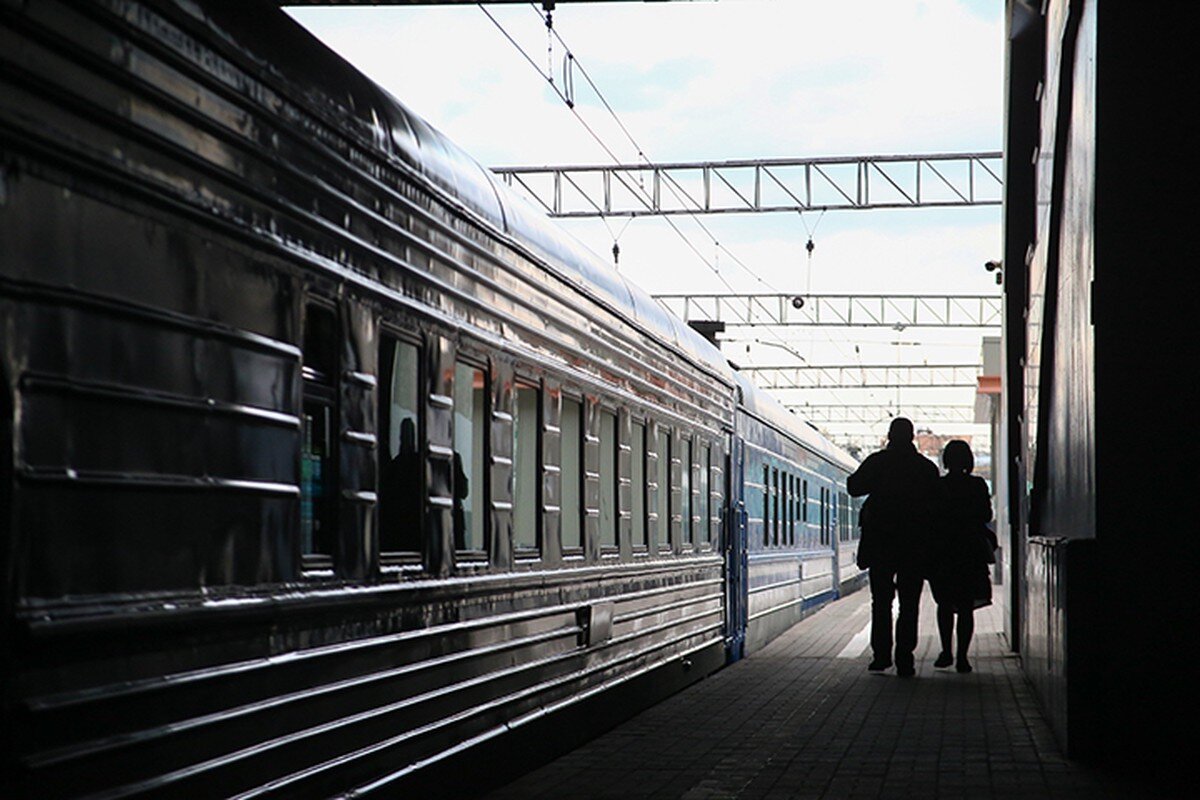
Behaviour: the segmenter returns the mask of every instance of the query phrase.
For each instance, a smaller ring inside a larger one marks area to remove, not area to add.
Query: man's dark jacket
[[[933,533],[935,497],[938,490],[939,471],[932,461],[919,454],[910,442],[900,444],[892,443],[884,450],[871,454],[847,480],[847,490],[854,497],[869,495],[861,516],[860,567],[925,573]]]

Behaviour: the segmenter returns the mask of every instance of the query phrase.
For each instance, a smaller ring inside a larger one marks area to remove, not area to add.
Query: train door
[[[725,635],[727,663],[732,663],[743,657],[747,624],[748,581],[747,520],[744,493],[744,447],[740,438],[735,435],[730,438],[725,474],[726,478],[725,496],[726,502],[724,531],[725,575],[726,600],[725,605]]]

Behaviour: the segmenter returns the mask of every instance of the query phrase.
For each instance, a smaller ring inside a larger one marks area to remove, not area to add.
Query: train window
[[[795,544],[795,514],[797,502],[796,499],[796,479],[794,475],[789,473],[786,478],[789,491],[789,501],[786,512],[787,538],[788,544],[794,546]]]
[[[306,568],[331,569],[335,546],[338,509],[337,496],[337,439],[336,435],[337,381],[337,326],[335,310],[324,305],[307,304],[304,325],[301,478],[301,550]]]
[[[636,548],[648,548],[646,495],[646,424],[635,420],[632,424],[631,445],[631,531],[632,545]]]
[[[797,475],[792,475],[792,545],[796,545],[796,524],[799,520],[800,516],[800,477]]]
[[[512,481],[514,548],[518,555],[528,555],[539,548],[539,506],[540,470],[539,434],[541,426],[539,401],[541,392],[535,386],[517,383],[514,388],[513,407],[513,452]]]
[[[710,496],[710,463],[711,451],[709,446],[706,444],[701,446],[698,455],[698,505],[697,514],[699,523],[698,540],[700,544],[705,545],[711,543]]]
[[[561,517],[562,545],[565,551],[581,552],[583,547],[582,506],[582,483],[583,479],[581,453],[582,435],[582,404],[580,400],[563,397],[560,427],[561,435]]]
[[[671,520],[670,515],[670,499],[671,487],[670,483],[671,439],[669,431],[660,426],[658,430],[657,441],[657,546],[660,551],[670,549],[671,542],[670,535]]]
[[[773,469],[774,500],[773,507],[773,542],[777,547],[780,543],[781,494],[782,495],[780,479],[780,475],[778,469]]]
[[[617,547],[617,522],[618,518],[617,497],[618,476],[617,461],[617,419],[615,413],[607,410],[600,410],[599,470],[600,490],[599,495],[600,505],[599,524],[600,545],[603,550],[615,551]]]
[[[379,548],[381,553],[419,553],[421,548],[421,518],[424,492],[418,416],[419,388],[419,351],[414,344],[384,335],[380,356],[381,378],[377,428],[385,438],[379,450]]]
[[[471,364],[457,362],[455,367],[453,440],[455,481],[453,510],[455,543],[456,550],[479,555],[486,552],[485,532],[486,528],[485,498],[486,490],[486,444],[488,433],[486,410],[486,378],[483,370]]]
[[[809,515],[808,506],[808,483],[805,478],[802,482],[802,521],[806,523],[808,522]]]
[[[690,439],[684,438],[679,442],[680,462],[680,491],[679,495],[680,541],[685,546],[691,546],[693,533],[692,518],[692,467],[691,458],[692,444]]]
[[[797,500],[798,482],[793,474],[788,473],[785,478],[788,488],[788,501],[785,511],[785,540],[788,545],[795,545],[795,520],[797,505]]]
[[[337,357],[339,338],[337,332],[337,322],[335,310],[322,304],[311,303],[306,306],[303,352],[303,371],[305,378],[319,383],[332,384],[337,373]]]
[[[828,532],[828,512],[827,497],[828,491],[825,487],[821,487],[820,492],[820,543],[823,545],[829,545]]]
[[[838,517],[839,521],[839,541],[847,541],[848,539],[846,498],[844,494],[839,493],[838,498],[839,513]]]
[[[771,498],[770,467],[764,464],[762,481],[763,493],[762,526],[763,526],[763,542],[764,546],[770,546],[770,520]]]

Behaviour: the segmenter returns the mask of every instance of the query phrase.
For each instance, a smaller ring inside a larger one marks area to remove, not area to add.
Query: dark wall
[[[1182,779],[1198,736],[1196,683],[1188,670],[1200,603],[1194,570],[1200,536],[1192,499],[1200,483],[1200,444],[1193,412],[1197,405],[1197,349],[1191,302],[1196,295],[1191,198],[1196,190],[1194,133],[1182,121],[1200,77],[1187,35],[1186,4],[1135,5],[1077,0],[1056,0],[1045,6],[1041,54],[1011,49],[1010,93],[1040,66],[1038,130],[1032,185],[1010,182],[1008,209],[1034,208],[1033,242],[1024,240],[1026,217],[1006,216],[1006,273],[1019,248],[1029,248],[1028,270],[1009,281],[1028,280],[1028,303],[1020,334],[1009,337],[1010,367],[1022,335],[1025,339],[1021,418],[1010,409],[1009,424],[1024,434],[1024,464],[1032,480],[1024,509],[1029,539],[1023,663],[1060,738],[1073,755],[1124,769],[1146,781]],[[1010,96],[1009,142],[1029,135],[1028,117],[1013,114]],[[1037,9],[1013,1],[1009,13],[1012,24]],[[1007,302],[1020,303],[1017,287],[1009,287]]]
[[[1200,77],[1189,23],[1190,3],[1167,3],[1150,6],[1104,2],[1098,6],[1096,129],[1095,287],[1097,536],[1102,542],[1105,617],[1110,621],[1103,695],[1111,700],[1109,750],[1136,756],[1155,768],[1181,772],[1195,755],[1197,691],[1188,653],[1199,630],[1200,589],[1196,581],[1200,534],[1195,497],[1200,484],[1200,438],[1197,434],[1197,365],[1195,235],[1196,146],[1194,126],[1183,123]]]

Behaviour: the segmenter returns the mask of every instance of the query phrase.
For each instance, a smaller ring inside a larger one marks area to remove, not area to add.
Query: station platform
[[[934,604],[927,590],[923,596],[915,678],[898,678],[893,669],[881,674],[868,673],[869,592],[864,589],[829,605],[793,627],[762,650],[662,702],[580,748],[487,795],[490,800],[526,800],[536,798],[676,798],[680,800],[820,798],[1129,798],[1166,796],[1065,759],[1002,633],[1001,610],[995,605],[977,611],[971,674],[933,668],[938,649]]]

